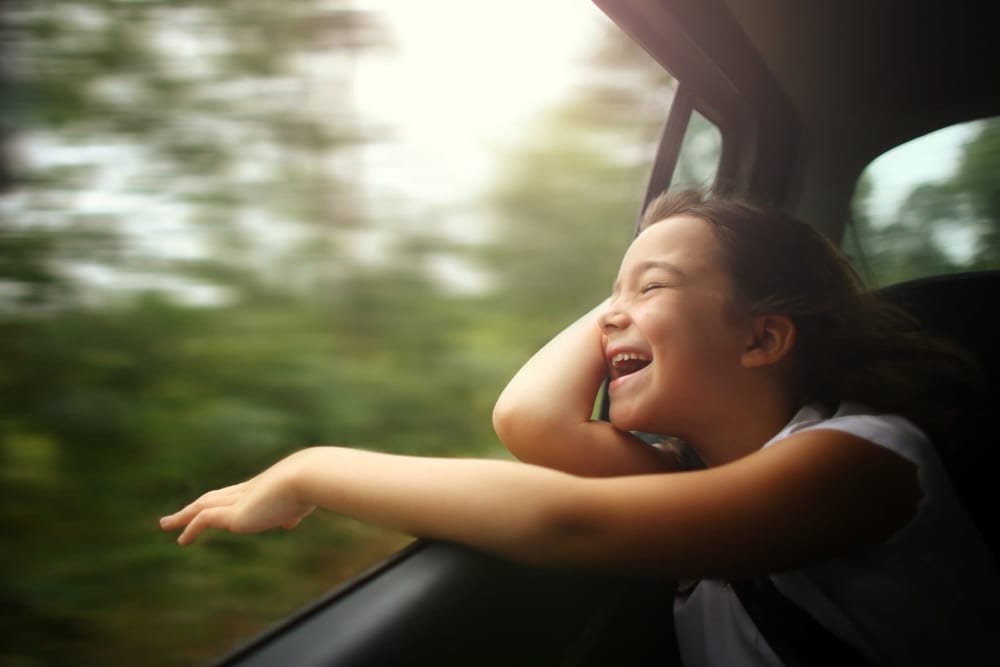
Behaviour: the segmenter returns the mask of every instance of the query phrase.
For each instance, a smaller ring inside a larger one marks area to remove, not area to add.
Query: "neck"
[[[749,394],[753,399],[729,404],[725,410],[720,410],[712,419],[707,419],[686,440],[708,467],[714,467],[734,461],[758,450],[779,432],[791,419],[800,406],[784,392],[776,390],[765,391]]]

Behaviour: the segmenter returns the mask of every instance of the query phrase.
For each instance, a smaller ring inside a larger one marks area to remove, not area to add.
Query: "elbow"
[[[551,463],[545,460],[541,450],[545,449],[556,440],[559,430],[565,431],[566,426],[553,419],[553,415],[521,402],[512,401],[501,396],[494,408],[492,416],[492,423],[496,435],[508,450],[521,461],[545,465]]]
[[[492,425],[497,436],[507,449],[517,457],[523,459],[522,453],[519,452],[521,441],[518,425],[519,419],[523,419],[523,415],[519,415],[520,411],[501,395],[494,408],[492,415]]]
[[[495,405],[492,414],[492,425],[497,436],[506,443],[506,435],[510,433],[515,416],[514,412],[502,395]]]

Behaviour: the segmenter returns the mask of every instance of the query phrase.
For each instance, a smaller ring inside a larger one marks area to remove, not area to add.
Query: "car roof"
[[[995,113],[1000,102],[1000,88],[996,87],[1000,53],[995,44],[995,3],[927,0],[907,0],[903,2],[876,2],[859,0],[819,3],[796,0],[766,0],[754,2],[729,2],[725,5],[803,119],[803,129],[811,133],[842,130],[861,131],[871,138],[871,150],[889,147],[944,125]]]
[[[879,154],[910,139],[945,126],[1000,113],[1000,51],[995,44],[996,19],[1000,13],[996,3],[967,0],[944,2],[937,0],[841,0],[835,3],[789,0],[596,0],[606,13],[680,79],[698,88],[704,78],[696,66],[684,73],[692,46],[713,62],[733,86],[758,99],[753,104],[781,106],[793,131],[803,200],[796,210],[823,218],[831,196],[848,197],[861,170]],[[827,197],[820,197],[812,180],[822,178]],[[843,200],[833,208],[843,209]]]

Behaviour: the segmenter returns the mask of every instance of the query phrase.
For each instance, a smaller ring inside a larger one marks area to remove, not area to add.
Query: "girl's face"
[[[710,223],[691,216],[673,216],[650,226],[636,238],[624,256],[613,294],[600,318],[605,356],[609,369],[610,420],[617,428],[677,436],[689,440],[697,436],[698,430],[723,418],[741,386],[741,356],[751,341],[750,318],[738,314],[731,300],[731,279],[722,267],[720,246]]]

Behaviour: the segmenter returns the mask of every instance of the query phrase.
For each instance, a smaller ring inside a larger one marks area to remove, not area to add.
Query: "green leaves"
[[[942,180],[918,183],[912,187],[890,220],[874,225],[866,211],[872,204],[873,193],[870,180],[865,180],[857,189],[854,219],[856,238],[849,236],[846,244],[850,255],[864,258],[869,280],[875,285],[885,285],[911,278],[957,271],[1000,268],[1000,188],[996,186],[1000,165],[1000,119],[978,121],[960,151],[958,168]],[[855,240],[862,246],[859,253]]]
[[[3,621],[17,639],[0,656],[24,663],[201,663],[404,543],[401,538],[336,518],[315,516],[297,531],[252,537],[214,535],[196,550],[179,550],[155,520],[211,487],[243,480],[299,446],[345,444],[413,454],[503,456],[489,420],[496,396],[524,359],[560,327],[606,294],[636,217],[646,167],[662,118],[632,118],[626,106],[646,93],[647,76],[566,102],[504,156],[504,175],[469,219],[491,221],[489,233],[449,238],[431,224],[441,212],[419,202],[380,201],[376,220],[357,149],[376,137],[351,113],[350,82],[358,52],[386,43],[377,17],[341,4],[307,0],[278,4],[261,0],[52,0],[17,3],[9,15],[17,41],[16,109],[29,146],[0,220],[0,481],[7,492],[0,515],[9,585]],[[633,53],[611,48],[599,67],[613,75],[634,66]]]

